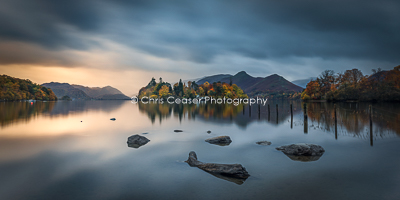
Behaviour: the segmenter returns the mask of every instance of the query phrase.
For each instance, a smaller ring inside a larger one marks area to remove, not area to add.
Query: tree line
[[[227,83],[215,82],[211,84],[207,82],[199,85],[194,81],[188,81],[187,84],[182,82],[182,80],[172,86],[169,82],[164,82],[161,77],[158,84],[153,77],[147,86],[140,89],[138,97],[141,98],[147,96],[150,98],[167,98],[171,96],[186,98],[194,98],[207,96],[212,97],[222,98],[224,97],[233,99],[236,98],[248,98],[248,96],[244,93],[242,89],[235,84],[229,83],[228,85]]]
[[[389,71],[382,71],[379,67],[377,70],[373,68],[371,75],[364,75],[360,70],[356,69],[347,70],[343,73],[336,73],[332,70],[324,70],[317,79],[309,82],[306,88],[301,95],[301,99],[306,100],[320,100],[339,101],[348,100],[371,101],[400,101],[400,65]]]
[[[32,99],[33,100],[42,100],[53,101],[58,99],[51,89],[44,87],[34,83],[27,79],[25,80],[12,77],[5,75],[0,75],[0,101],[9,101],[28,100]]]

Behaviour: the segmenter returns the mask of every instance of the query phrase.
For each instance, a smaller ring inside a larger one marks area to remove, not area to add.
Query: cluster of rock
[[[238,184],[242,184],[250,175],[246,170],[241,164],[227,164],[205,163],[198,161],[196,153],[192,150],[189,154],[188,160],[184,162],[186,162],[192,167],[196,167],[205,171],[215,176]],[[277,150],[281,151],[291,159],[297,161],[301,161],[305,162],[318,160],[322,156],[325,151],[320,145],[311,144],[303,143],[298,143],[289,145],[277,147]],[[143,136],[137,134],[129,137],[127,142],[129,147],[138,148],[148,143],[150,140]],[[209,143],[218,145],[225,146],[229,145],[232,141],[229,136],[219,136],[215,137],[204,140]],[[268,141],[259,141],[255,144],[267,146],[272,144]],[[174,132],[184,132],[181,130],[174,130]],[[207,133],[211,133],[211,131],[207,131]]]

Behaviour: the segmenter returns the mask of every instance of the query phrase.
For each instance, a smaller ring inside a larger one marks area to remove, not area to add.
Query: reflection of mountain
[[[75,113],[77,114],[93,110],[97,110],[105,112],[110,112],[122,106],[122,104],[126,102],[127,101],[73,101],[65,102],[67,101],[62,102],[60,101],[55,104],[53,108],[49,114],[53,116],[56,115],[67,115],[70,113]]]
[[[293,107],[293,115],[297,117],[293,123],[296,127],[297,125],[306,126],[307,130],[318,129],[331,133],[335,133],[334,105],[330,103],[307,103],[307,109],[308,123],[304,123],[304,120],[299,121],[298,116],[303,114],[303,108],[304,102],[298,101],[293,101],[282,100],[278,101],[270,101],[264,106],[260,106],[260,113],[258,113],[258,106],[254,105],[250,107],[246,105],[235,106],[227,104],[215,105],[217,104],[201,104],[197,105],[191,104],[187,105],[179,104],[147,104],[139,103],[139,111],[147,114],[153,123],[158,119],[161,123],[163,119],[166,119],[172,116],[181,120],[185,118],[192,120],[198,119],[209,123],[224,124],[235,124],[241,127],[245,127],[254,122],[263,121],[275,125],[287,123],[291,124],[290,119],[290,103]],[[368,104],[364,103],[337,103],[337,135],[358,137],[370,140]],[[373,105],[373,127],[374,139],[388,136],[394,132],[400,135],[400,125],[397,124],[400,119],[400,106],[397,104],[385,104],[377,104]],[[267,105],[270,104],[270,115],[268,118]],[[278,118],[276,111],[276,105],[278,105]],[[381,112],[382,109],[391,112]]]
[[[287,101],[281,101],[277,102],[270,102],[270,116],[268,119],[267,104],[264,106],[260,106],[260,115],[258,112],[258,106],[256,105],[248,106],[250,105],[242,105],[236,106],[229,104],[216,104],[204,103],[196,105],[194,104],[147,104],[139,103],[139,108],[140,112],[146,113],[153,123],[158,119],[161,123],[163,119],[173,116],[181,120],[186,117],[190,120],[199,119],[210,123],[227,124],[234,123],[241,127],[245,127],[252,122],[261,120],[273,124],[283,123],[290,115],[290,103]],[[301,112],[301,105],[299,101],[292,101],[294,114]],[[279,113],[277,121],[275,104],[278,104]]]
[[[36,101],[32,104],[29,102],[0,102],[0,126],[3,127],[13,123],[28,122],[32,118],[45,114],[50,116],[67,115],[71,113],[79,114],[85,112],[92,110],[100,110],[104,112],[110,112],[122,106],[126,101],[69,101],[47,102]]]

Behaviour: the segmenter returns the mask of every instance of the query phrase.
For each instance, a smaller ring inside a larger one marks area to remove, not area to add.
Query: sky
[[[291,81],[317,76],[326,69],[342,72],[348,69],[358,68],[366,75],[371,74],[371,70],[379,68],[389,70],[400,64],[400,1],[396,0],[261,0],[71,0],[0,0],[0,73],[33,81],[40,84],[48,82],[64,82],[94,87],[112,86],[117,88],[127,95],[134,95],[154,77],[173,82],[217,74],[234,74],[243,70],[255,77],[263,77],[273,74],[278,74]]]

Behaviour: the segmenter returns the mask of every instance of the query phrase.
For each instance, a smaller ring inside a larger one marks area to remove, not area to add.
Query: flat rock
[[[129,137],[127,142],[129,147],[138,148],[141,146],[142,146],[148,143],[150,140],[143,136],[141,136],[137,134],[135,135],[133,135]]]
[[[223,145],[229,145],[232,141],[229,136],[217,136],[219,137],[215,137],[207,139],[205,141],[212,144]]]
[[[257,143],[255,144],[262,145],[266,146],[271,145],[271,142],[267,141],[257,141],[259,142],[255,142]]]
[[[115,121],[116,119],[115,118],[111,118],[110,120]]]
[[[325,151],[320,145],[311,144],[301,143],[296,143],[298,144],[294,144],[283,146],[277,147],[276,149],[288,155],[301,156],[322,156]]]
[[[181,130],[174,130],[174,132],[184,132]]]
[[[197,160],[197,156],[195,152],[191,151],[189,154],[188,160],[184,162],[186,162],[192,167],[198,167],[198,168],[215,175],[218,177],[218,175],[242,179],[246,179],[250,176],[249,174],[244,167],[240,164],[224,164],[208,163],[204,163]],[[238,183],[239,184],[240,182],[233,181],[225,178],[223,179]],[[244,182],[243,180],[242,183]]]

